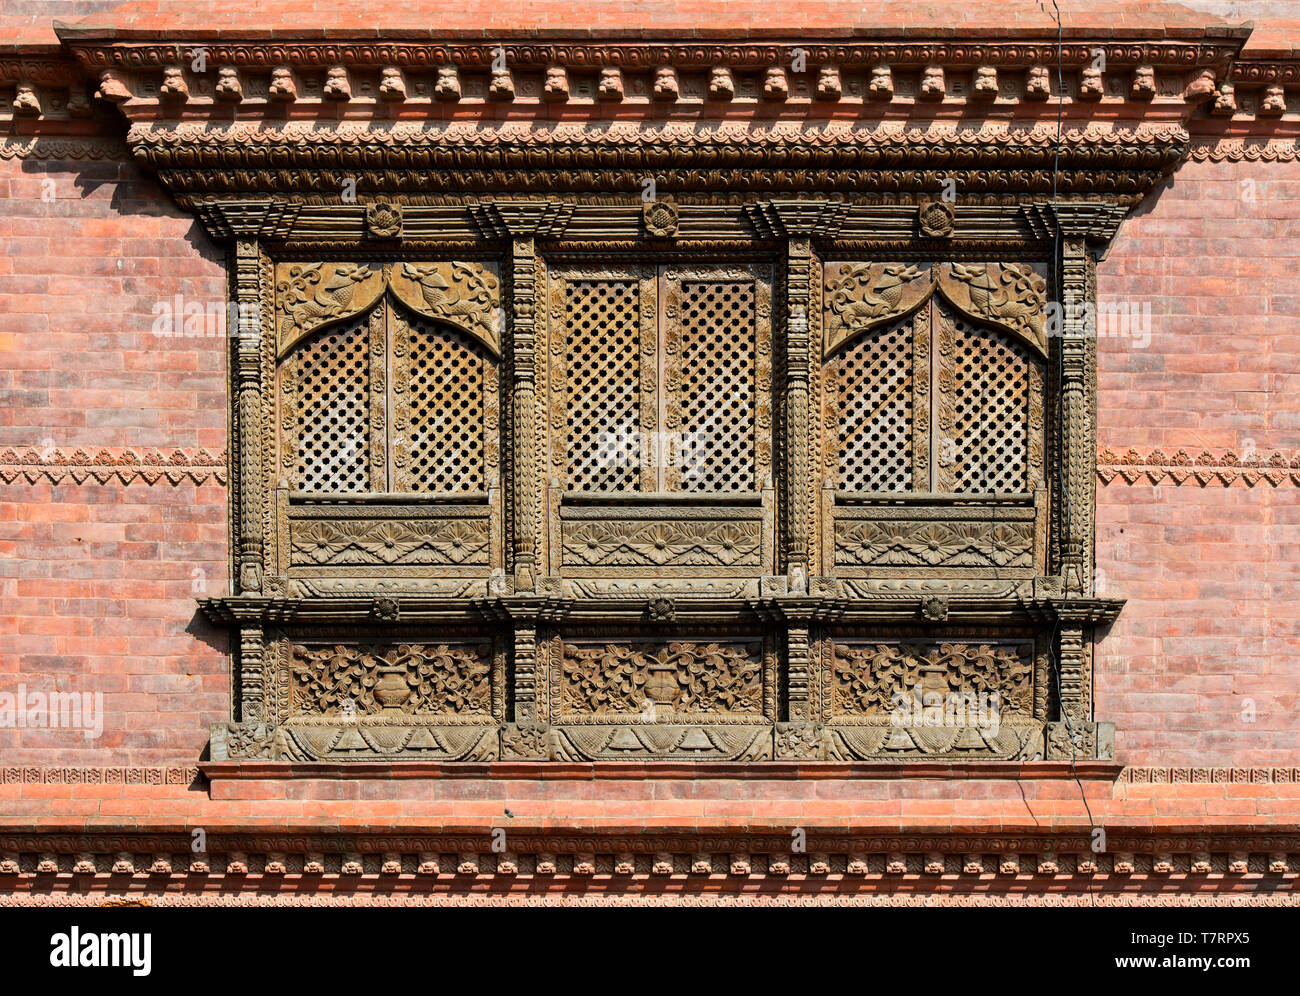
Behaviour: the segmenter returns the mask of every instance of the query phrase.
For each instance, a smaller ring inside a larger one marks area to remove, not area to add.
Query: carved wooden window
[[[318,495],[401,492],[483,494],[493,485],[497,459],[498,380],[494,341],[476,329],[476,335],[438,315],[438,306],[457,299],[439,265],[400,264],[396,275],[389,268],[337,267],[327,272],[320,266],[289,268],[281,282],[282,308],[289,315],[281,330],[279,450],[283,469],[293,491]],[[347,317],[331,314],[331,304]],[[467,314],[452,312],[463,324]]]
[[[553,438],[552,447],[563,467],[565,489],[573,493],[631,492],[694,494],[756,493],[770,470],[770,337],[767,320],[769,285],[750,269],[633,267],[600,271],[558,270],[553,297],[553,380],[564,412],[563,440]]]
[[[1006,570],[1025,577],[1046,569],[1045,384],[1044,279],[1027,264],[878,264],[835,262],[826,264],[824,366],[824,479],[833,486],[834,563],[839,571],[869,576],[1002,575]]]
[[[1043,359],[1005,330],[972,320],[946,302],[933,297],[916,312],[848,341],[827,360],[828,405],[831,410],[831,469],[842,493],[1028,494],[1043,484]]]

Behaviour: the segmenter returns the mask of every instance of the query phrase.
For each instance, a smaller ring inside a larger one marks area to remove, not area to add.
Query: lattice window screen
[[[486,490],[484,442],[485,385],[485,359],[481,350],[466,334],[431,323],[411,322],[409,339],[410,373],[407,389],[407,458],[399,473],[398,490],[420,492],[469,492]]]
[[[318,336],[298,349],[296,375],[297,489],[316,492],[365,492],[368,488],[369,414],[369,336],[365,319],[358,323]]]
[[[910,318],[879,333],[866,335],[846,347],[838,358],[837,380],[839,413],[839,488],[852,492],[898,492],[912,489],[913,372],[913,330]]]
[[[580,280],[567,283],[564,320],[567,349],[567,410],[569,445],[569,487],[581,491],[640,490],[640,453],[640,288],[637,280]]]
[[[681,414],[680,491],[705,492],[752,490],[754,483],[756,319],[755,292],[752,282],[684,282],[682,286],[680,387],[679,392]]]
[[[955,319],[956,338],[953,385],[954,395],[952,484],[954,492],[1024,492],[1027,488],[1029,457],[1029,397],[1031,357],[1028,351],[1002,334]]]

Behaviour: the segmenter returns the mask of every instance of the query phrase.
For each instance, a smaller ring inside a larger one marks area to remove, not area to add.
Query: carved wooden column
[[[1092,590],[1091,571],[1086,549],[1091,532],[1092,478],[1095,471],[1095,450],[1092,461],[1088,459],[1093,435],[1088,384],[1088,339],[1096,333],[1091,324],[1088,293],[1090,262],[1085,239],[1076,235],[1063,238],[1060,263],[1062,302],[1061,373],[1062,437],[1060,441],[1064,471],[1063,514],[1061,518],[1061,558],[1064,586],[1067,592],[1086,594]]]
[[[787,496],[784,543],[789,591],[795,594],[807,593],[808,588],[809,558],[808,536],[811,512],[807,482],[809,475],[808,429],[809,421],[809,292],[812,255],[811,239],[802,235],[788,239],[786,263],[787,316],[785,342],[786,387],[783,449],[787,456],[786,492]]]
[[[777,600],[786,626],[786,640],[784,720],[776,724],[774,754],[777,759],[804,760],[822,759],[825,755],[822,727],[818,721],[817,686],[821,678],[814,667],[811,627],[819,604],[815,599],[791,597]]]
[[[240,238],[235,244],[235,298],[238,314],[234,369],[237,400],[237,425],[234,432],[239,442],[239,544],[238,584],[240,593],[260,593],[262,589],[263,555],[262,503],[264,499],[261,476],[262,450],[260,411],[262,402],[261,359],[262,336],[259,277],[261,256],[259,244],[255,239]]]
[[[514,513],[512,525],[514,578],[516,590],[532,590],[535,586],[536,564],[536,517],[534,508],[537,483],[536,409],[537,405],[535,312],[535,241],[532,226],[525,233],[517,218],[511,230],[511,374],[513,499]]]
[[[511,620],[513,631],[513,647],[511,671],[511,689],[513,704],[509,722],[503,725],[500,734],[500,755],[503,759],[544,760],[550,756],[549,711],[547,669],[550,665],[545,632],[538,628],[551,619],[544,601],[526,596],[507,596],[502,603]]]
[[[474,214],[484,234],[510,240],[509,266],[511,293],[509,298],[511,439],[510,528],[514,590],[534,591],[539,568],[538,533],[541,521],[539,468],[540,452],[537,377],[537,274],[540,266],[535,242],[539,235],[550,234],[567,211],[560,202],[545,200],[485,202]]]
[[[783,499],[781,543],[789,593],[806,594],[812,557],[810,545],[814,517],[810,445],[810,366],[813,346],[810,341],[810,310],[820,301],[811,284],[815,261],[812,237],[833,237],[846,211],[844,204],[812,200],[808,201],[768,201],[750,210],[750,217],[761,234],[785,238],[783,367],[785,373],[781,403],[779,451],[784,455],[780,493]]]
[[[1094,595],[1096,439],[1097,296],[1095,251],[1113,237],[1126,211],[1114,204],[1074,203],[1066,205],[1034,205],[1027,210],[1045,224],[1044,230],[1060,248],[1056,261],[1060,312],[1059,375],[1060,432],[1058,440],[1063,481],[1058,488],[1061,585],[1067,597],[1090,599]],[[1092,713],[1092,617],[1087,609],[1070,607],[1068,602],[1060,610],[1057,673],[1060,720],[1047,725],[1047,756],[1056,759],[1107,757],[1113,752],[1113,726],[1095,723]]]
[[[260,612],[257,617],[240,620],[238,709],[237,719],[245,723],[255,723],[264,720],[264,707],[265,636],[261,625]]]

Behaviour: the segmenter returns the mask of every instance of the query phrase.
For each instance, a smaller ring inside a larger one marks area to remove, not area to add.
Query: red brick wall
[[[131,164],[99,161],[46,163],[0,158],[0,451],[35,449],[42,460],[83,448],[88,451],[223,451],[226,431],[225,353],[220,337],[162,337],[152,333],[155,303],[181,293],[186,302],[224,301],[225,279],[220,258],[199,227]],[[227,584],[226,492],[220,483],[119,482],[26,480],[0,485],[0,690],[103,692],[105,733],[96,740],[66,731],[0,729],[0,756],[6,764],[143,764],[195,757],[206,741],[205,725],[229,710],[225,638],[195,617],[195,592],[220,593]]]
[[[1127,483],[1119,477],[1098,489],[1098,566],[1105,589],[1129,599],[1124,612],[1099,647],[1096,684],[1098,717],[1116,722],[1118,759],[1133,764],[1256,765],[1292,762],[1300,745],[1298,621],[1300,614],[1300,489],[1289,477],[1281,486],[1210,483]],[[1099,297],[1151,305],[1150,344],[1118,336],[1100,338],[1099,443],[1116,450],[1176,451],[1294,456],[1300,447],[1300,297],[1295,288],[1296,237],[1300,230],[1300,163],[1189,163],[1123,227],[1099,273]]]

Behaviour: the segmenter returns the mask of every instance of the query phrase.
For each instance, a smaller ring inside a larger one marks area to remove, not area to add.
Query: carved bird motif
[[[404,265],[406,275],[419,286],[422,297],[429,311],[434,314],[454,316],[473,316],[483,322],[483,313],[489,305],[487,298],[487,284],[470,270],[453,271],[453,276],[460,278],[454,286],[444,277],[436,264],[417,265],[408,263]]]
[[[357,285],[374,275],[370,267],[350,264],[341,265],[328,270],[318,264],[292,276],[285,289],[287,301],[286,307],[294,325],[304,329],[341,314],[348,308],[356,292]]]
[[[1043,297],[1046,283],[1027,266],[1022,267],[1012,264],[999,265],[996,280],[987,266],[953,263],[951,269],[953,278],[969,287],[972,314],[994,319],[1015,327],[1027,326],[1040,335],[1043,325]]]
[[[856,271],[848,282],[842,285],[836,294],[834,309],[839,315],[843,324],[852,327],[860,323],[891,315],[901,310],[903,292],[906,285],[921,277],[922,273],[915,265],[903,264],[887,264],[881,270],[880,276],[872,280],[870,270],[865,269]]]

